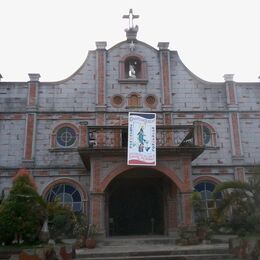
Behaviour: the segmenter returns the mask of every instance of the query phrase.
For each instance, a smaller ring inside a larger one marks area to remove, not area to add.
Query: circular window
[[[76,141],[76,133],[74,129],[70,127],[63,127],[59,129],[57,133],[57,142],[60,146],[65,147],[69,147],[73,145]]]
[[[112,103],[114,107],[119,107],[123,105],[123,97],[120,95],[115,95],[112,99]]]
[[[149,95],[148,97],[147,95],[145,102],[146,100],[146,104],[150,107],[154,107],[156,104],[156,97],[153,95]]]
[[[68,184],[58,184],[54,186],[53,187],[48,193],[46,197],[47,202],[52,202],[56,200],[58,200],[62,206],[65,206],[70,208],[74,211],[82,211],[83,207],[82,206],[82,201],[81,196],[78,190],[77,190],[72,186]]]

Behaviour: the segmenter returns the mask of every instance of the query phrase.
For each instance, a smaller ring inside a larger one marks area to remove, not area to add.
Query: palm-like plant
[[[228,216],[228,222],[233,231],[241,235],[248,233],[260,233],[260,171],[258,167],[248,179],[247,182],[235,181],[228,181],[217,185],[213,193],[213,198],[216,198],[217,194],[220,192],[224,193],[225,195],[219,206],[216,211],[216,217],[219,219],[223,218],[223,216]]]

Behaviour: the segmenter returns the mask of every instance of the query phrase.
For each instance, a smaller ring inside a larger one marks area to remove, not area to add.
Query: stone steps
[[[156,255],[155,252],[149,252],[148,251],[146,255],[143,255],[143,251],[141,255],[140,256],[139,252],[135,252],[136,255],[134,255],[128,254],[130,255],[118,253],[119,254],[112,254],[112,255],[108,253],[101,255],[85,255],[77,256],[76,259],[81,260],[85,259],[92,260],[146,260],[150,259],[153,260],[157,260],[161,259],[168,260],[172,259],[177,260],[204,260],[202,259],[209,260],[224,260],[235,259],[228,253],[214,253],[206,254],[208,253],[194,254],[165,254],[161,252],[161,254]]]
[[[112,246],[128,246],[153,245],[161,245],[159,244],[166,245],[171,245],[175,244],[176,238],[176,237],[155,236],[154,236],[150,237],[131,237],[133,238],[117,237],[113,238],[105,239],[98,241],[98,245],[99,247]]]
[[[154,260],[161,259],[166,260],[170,259],[181,260],[198,260],[202,259],[215,260],[223,260],[234,259],[229,253],[228,247],[227,243],[220,244],[184,246],[178,246],[174,244],[175,239],[167,237],[157,238],[153,237],[145,239],[144,238],[126,239],[125,238],[119,239],[109,239],[98,242],[98,247],[94,249],[80,249],[76,250],[77,259],[101,260],[139,260],[150,259]]]
[[[103,257],[97,258],[99,257],[89,258],[78,258],[78,257],[75,259],[82,260],[86,260],[84,259],[93,260],[162,260],[160,259],[165,260],[231,260],[236,259],[231,256],[232,255],[226,254],[208,254],[210,255],[205,254],[203,255],[185,255],[173,256],[175,255],[169,256],[163,256],[165,255],[157,256],[152,256],[154,255],[146,256],[139,256],[133,257],[129,256],[125,257],[118,256],[120,257]]]

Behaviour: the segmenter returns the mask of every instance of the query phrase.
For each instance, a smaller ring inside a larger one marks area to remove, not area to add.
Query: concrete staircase
[[[162,236],[164,237],[118,237],[106,239],[99,241],[97,247],[94,249],[80,249],[76,250],[76,259],[101,260],[142,260],[146,259],[157,260],[161,259],[164,260],[168,259],[185,260],[223,260],[235,259],[229,253],[228,248],[228,244],[224,243],[205,245],[204,244],[192,246],[179,246],[175,245],[175,238],[168,237]]]

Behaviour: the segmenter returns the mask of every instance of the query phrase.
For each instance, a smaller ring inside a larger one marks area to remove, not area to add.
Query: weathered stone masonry
[[[35,179],[39,193],[46,197],[48,193],[55,185],[64,184],[70,185],[80,193],[82,209],[88,215],[91,222],[99,225],[99,232],[104,235],[111,235],[109,211],[109,200],[115,181],[124,181],[124,176],[128,177],[137,173],[136,182],[141,181],[145,185],[143,173],[151,171],[156,181],[162,185],[164,202],[162,226],[164,234],[171,234],[181,224],[189,225],[193,222],[189,195],[197,184],[204,183],[211,183],[215,185],[220,182],[233,179],[246,180],[250,168],[260,163],[260,83],[238,83],[233,80],[233,75],[227,73],[224,77],[225,82],[215,83],[207,82],[197,77],[184,66],[177,53],[168,49],[168,43],[158,42],[158,50],[136,39],[136,31],[131,27],[127,32],[127,39],[106,50],[107,42],[96,42],[96,50],[90,51],[86,60],[79,70],[67,79],[56,82],[40,82],[40,74],[29,74],[29,82],[0,82],[0,194],[7,194],[12,182],[12,178],[20,168],[27,168]],[[127,129],[127,119],[129,111],[144,112],[155,112],[157,116],[157,166],[153,168],[132,167],[126,166],[126,151],[124,140]],[[128,77],[129,63],[135,64],[136,78]],[[194,147],[183,145],[191,137]]]

